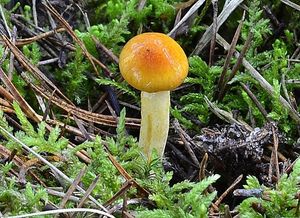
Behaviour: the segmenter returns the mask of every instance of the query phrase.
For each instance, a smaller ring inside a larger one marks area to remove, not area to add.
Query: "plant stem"
[[[141,125],[140,134],[139,145],[143,147],[144,153],[147,157],[149,162],[151,160],[151,156],[153,149],[156,149],[158,155],[162,158],[164,151],[168,135],[169,125],[169,119],[170,97],[170,91],[165,91],[153,93],[143,92],[142,90],[141,95]]]

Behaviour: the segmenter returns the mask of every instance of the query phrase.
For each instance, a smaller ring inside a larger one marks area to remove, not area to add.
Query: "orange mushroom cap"
[[[150,93],[155,92],[172,90],[180,85],[186,77],[188,72],[188,60],[183,50],[175,40],[165,34],[159,33],[144,33],[134,37],[127,42],[120,54],[119,63],[120,71],[125,80],[136,89]]]

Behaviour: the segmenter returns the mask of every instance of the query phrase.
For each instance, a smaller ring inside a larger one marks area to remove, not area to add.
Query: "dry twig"
[[[214,205],[218,207],[223,200],[235,187],[242,179],[243,177],[243,175],[240,175],[226,190],[215,202]]]
[[[226,5],[224,7],[222,11],[218,17],[217,22],[217,30],[219,29],[221,25],[225,22],[229,15],[234,11],[237,6],[243,2],[243,0],[232,0]],[[194,55],[198,55],[202,50],[209,42],[211,39],[213,32],[213,25],[210,25],[197,44],[194,50],[191,54],[191,56]]]

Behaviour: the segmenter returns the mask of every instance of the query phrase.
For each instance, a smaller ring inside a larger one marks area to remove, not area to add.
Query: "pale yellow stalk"
[[[155,148],[160,158],[163,156],[168,135],[169,127],[169,119],[170,97],[170,91],[165,91],[150,93],[142,91],[141,94],[141,127],[140,132],[139,145],[143,147],[144,153],[147,157],[150,162],[151,158],[151,153]]]

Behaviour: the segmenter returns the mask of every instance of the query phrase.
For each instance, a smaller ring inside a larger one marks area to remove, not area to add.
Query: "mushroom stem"
[[[139,145],[143,147],[144,153],[147,157],[149,162],[151,160],[151,156],[153,149],[156,149],[158,155],[162,158],[164,151],[168,135],[169,127],[169,118],[170,96],[170,91],[165,91],[150,93],[142,91],[141,94],[141,127],[140,132]]]

